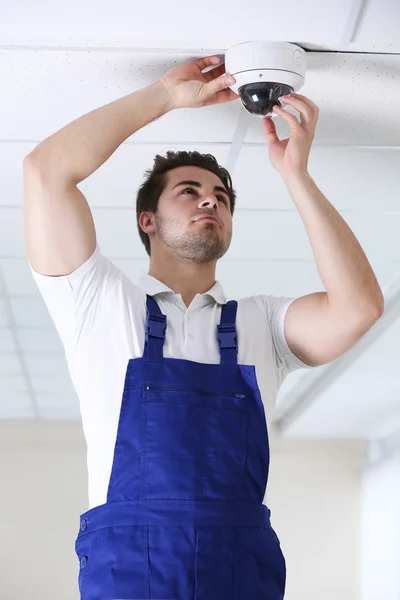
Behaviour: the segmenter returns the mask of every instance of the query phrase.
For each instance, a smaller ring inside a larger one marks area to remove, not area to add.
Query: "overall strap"
[[[167,317],[161,311],[156,301],[151,296],[147,295],[146,303],[147,311],[145,335],[145,344],[143,358],[163,360],[163,347],[165,340],[165,334],[167,326]]]
[[[221,357],[221,363],[230,363],[237,364],[238,360],[238,341],[236,325],[237,301],[232,300],[223,305],[221,312],[221,319],[220,323],[217,327],[217,339]]]

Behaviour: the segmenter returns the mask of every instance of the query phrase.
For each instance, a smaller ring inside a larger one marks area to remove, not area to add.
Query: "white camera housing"
[[[235,77],[236,83],[229,88],[239,95],[243,106],[251,115],[263,118],[267,116],[274,117],[278,114],[271,111],[276,104],[282,108],[288,108],[279,102],[279,97],[289,94],[298,90],[304,85],[306,68],[306,52],[302,48],[295,44],[284,42],[249,41],[238,44],[228,49],[225,54],[225,65],[226,73]]]

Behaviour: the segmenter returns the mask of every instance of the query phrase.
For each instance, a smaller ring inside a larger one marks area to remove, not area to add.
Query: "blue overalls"
[[[278,539],[270,524],[270,511],[263,503],[269,471],[269,442],[264,410],[253,366],[237,364],[238,343],[236,328],[237,301],[231,301],[223,305],[217,335],[221,358],[220,364],[206,364],[163,356],[166,327],[166,317],[151,296],[147,296],[146,338],[143,357],[128,360],[112,468],[106,503],[82,514],[75,549],[80,562],[79,585],[82,600],[281,600],[284,596],[286,572],[284,559]]]

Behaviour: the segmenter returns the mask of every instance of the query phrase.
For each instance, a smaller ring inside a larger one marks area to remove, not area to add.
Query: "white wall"
[[[79,527],[79,514],[87,509],[85,445],[78,422],[27,421],[21,422],[2,420],[0,424],[0,480],[1,484],[0,505],[0,600],[78,600],[77,581],[78,561],[74,553],[74,543]]]
[[[269,489],[266,502],[271,510],[272,525],[278,533],[285,556],[288,570],[286,600],[361,600],[361,470],[364,463],[365,446],[361,441],[280,439],[273,438],[271,445],[273,450]],[[380,597],[373,600],[384,600]]]
[[[73,547],[79,526],[79,514],[87,510],[87,484],[85,446],[80,424],[76,422],[26,421],[0,421],[0,530],[2,542],[0,546],[0,598],[8,600],[38,599],[43,600],[78,600],[77,580],[78,564]],[[272,513],[272,522],[281,540],[288,567],[287,600],[360,600],[360,536],[361,490],[360,463],[364,446],[358,442],[300,441],[272,440],[272,462],[268,500]]]
[[[363,553],[363,591],[362,600],[400,600],[400,456],[396,455],[380,462],[366,470],[363,479],[363,527],[362,531]]]

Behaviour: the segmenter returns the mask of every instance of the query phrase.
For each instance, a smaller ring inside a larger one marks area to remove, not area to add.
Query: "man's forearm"
[[[347,224],[338,212],[317,187],[311,176],[307,173],[302,175],[287,177],[285,182],[303,221],[309,238],[316,261],[318,271],[327,292],[328,299],[333,311],[336,306],[340,314],[356,311],[360,314],[382,310],[384,302],[382,292],[369,262],[357,239]]]
[[[59,181],[63,178],[77,184],[87,178],[101,166],[116,150],[121,144],[138,130],[171,110],[168,93],[163,84],[158,81],[148,86],[90,112],[75,120],[40,143],[30,154],[31,164],[40,170],[44,181]]]

